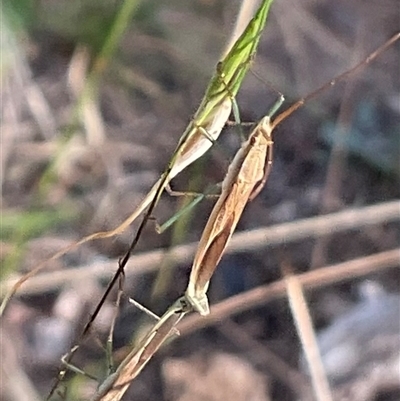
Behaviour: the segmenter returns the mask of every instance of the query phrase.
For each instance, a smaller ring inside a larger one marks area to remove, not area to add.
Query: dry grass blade
[[[144,367],[159,348],[171,334],[175,327],[184,316],[192,309],[187,303],[185,298],[181,297],[171,306],[159,320],[155,326],[150,330],[140,342],[138,346],[133,349],[119,366],[115,373],[111,374],[100,386],[97,392],[91,400],[94,401],[118,401],[121,399],[133,380],[137,377]]]
[[[318,401],[333,401],[332,395],[321,358],[312,321],[302,287],[296,276],[291,274],[289,267],[283,266],[284,279],[286,284],[288,300],[299,338],[306,356],[311,376],[313,390]]]
[[[110,231],[94,233],[74,243],[60,251],[47,260],[40,264],[28,274],[21,279],[4,299],[0,309],[0,317],[3,312],[6,304],[11,297],[24,282],[41,270],[49,263],[75,248],[89,241],[113,237],[121,233],[148,207],[147,219],[156,205],[161,194],[172,178],[204,154],[218,137],[231,112],[233,99],[236,95],[255,55],[262,31],[265,25],[269,10],[273,0],[264,0],[253,19],[249,23],[243,33],[235,43],[222,61],[218,63],[216,70],[208,86],[204,97],[197,111],[182,136],[166,170],[134,212],[121,224],[115,229]]]
[[[210,278],[219,262],[243,212],[244,208],[271,165],[272,160],[266,156],[271,154],[272,143],[270,117],[266,116],[260,122],[253,131],[248,139],[237,153],[229,167],[228,172],[222,184],[222,192],[212,211],[202,235],[194,260],[186,295],[189,301],[198,312],[203,315],[209,314],[209,308],[206,294]]]
[[[293,393],[297,395],[299,399],[309,391],[308,377],[304,374],[293,368],[289,363],[258,339],[245,327],[233,321],[233,319],[226,319],[217,329],[231,342],[235,344],[242,352],[246,353],[247,357],[252,364],[259,366],[290,389]]]

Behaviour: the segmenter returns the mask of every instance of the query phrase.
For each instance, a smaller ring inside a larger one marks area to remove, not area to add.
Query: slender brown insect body
[[[203,315],[209,314],[209,308],[206,294],[210,279],[237,225],[239,219],[247,202],[253,199],[262,189],[266,181],[272,162],[272,131],[283,121],[307,102],[338,82],[343,80],[375,59],[378,55],[389,47],[400,38],[400,32],[398,32],[369,56],[355,66],[317,89],[306,97],[296,102],[272,121],[269,116],[264,117],[253,131],[248,140],[237,153],[222,184],[222,193],[213,210],[201,237],[192,268],[189,283],[185,294],[187,299],[196,311]]]
[[[234,157],[222,185],[222,192],[212,211],[199,243],[198,249],[194,259],[188,287],[186,293],[187,299],[200,314],[205,315],[209,313],[208,303],[206,293],[210,279],[217,265],[221,258],[229,240],[233,234],[247,202],[252,199],[254,192],[258,190],[259,184],[266,180],[264,178],[273,160],[266,156],[271,156],[270,150],[273,144],[271,136],[271,129],[270,116],[265,116],[253,131],[248,139]]]

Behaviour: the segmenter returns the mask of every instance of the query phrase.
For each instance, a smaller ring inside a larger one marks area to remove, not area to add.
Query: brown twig
[[[177,327],[182,336],[187,335],[198,330],[221,322],[222,320],[234,315],[266,304],[270,300],[286,296],[286,287],[285,280],[283,279],[276,282],[262,286],[257,287],[249,291],[232,297],[217,304],[212,307],[212,312],[209,316],[202,317],[194,315],[187,318]],[[336,283],[345,281],[370,274],[379,271],[399,266],[399,256],[400,248],[391,250],[333,265],[301,274],[297,276],[300,284],[307,289],[319,288]]]
[[[392,222],[400,219],[400,201],[396,200],[371,206],[351,209],[326,215],[309,218],[234,234],[225,253],[229,254],[260,249],[264,249],[269,246],[297,241],[312,237],[320,237],[325,235],[377,224]],[[45,273],[36,277],[32,277],[19,289],[19,295],[32,295],[60,287],[76,280],[84,280],[88,277],[96,277],[100,279],[106,279],[115,273],[115,259],[108,262],[98,262],[88,266],[81,266],[62,271]],[[162,249],[132,256],[125,270],[127,277],[142,275],[157,270],[162,263],[166,251]],[[197,243],[178,246],[168,251],[177,264],[188,263],[192,258],[197,247]],[[17,282],[20,278],[13,278],[0,283],[0,296],[4,297]]]

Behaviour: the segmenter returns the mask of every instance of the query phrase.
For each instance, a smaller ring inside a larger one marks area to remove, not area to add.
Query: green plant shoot
[[[165,188],[172,179],[184,169],[204,154],[217,139],[227,121],[232,110],[232,102],[238,91],[256,53],[261,34],[264,28],[270,7],[274,0],[264,0],[243,33],[234,44],[223,60],[219,62],[207,88],[203,99],[197,111],[184,132],[172,157],[165,171],[133,213],[121,224],[113,230],[91,234],[61,250],[45,261],[19,280],[5,297],[0,308],[0,317],[3,312],[6,304],[19,287],[24,282],[43,268],[49,261],[54,260],[80,245],[92,240],[112,237],[124,232],[129,225],[150,205],[147,215],[151,214]]]

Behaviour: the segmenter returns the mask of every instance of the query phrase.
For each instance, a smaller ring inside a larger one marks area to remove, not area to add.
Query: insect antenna
[[[329,88],[335,85],[335,84],[344,80],[361,69],[364,68],[378,57],[382,53],[386,50],[397,41],[400,37],[400,31],[394,35],[392,37],[363,60],[356,65],[328,82],[327,82],[311,93],[305,97],[299,100],[283,112],[276,117],[272,123],[272,129],[276,128],[279,124],[287,118],[295,111],[303,106],[307,102],[312,99],[316,97]]]

